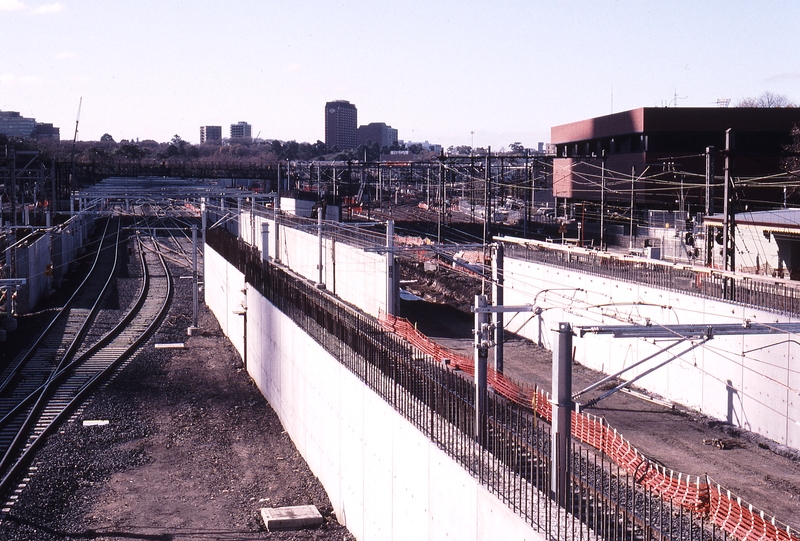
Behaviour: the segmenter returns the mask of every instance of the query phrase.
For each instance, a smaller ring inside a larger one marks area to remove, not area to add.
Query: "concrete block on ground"
[[[268,531],[289,530],[294,530],[319,526],[325,521],[316,507],[312,505],[302,505],[277,508],[261,508],[261,514]]]

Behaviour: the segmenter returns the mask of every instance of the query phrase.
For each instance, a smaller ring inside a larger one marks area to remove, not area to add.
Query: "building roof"
[[[800,209],[792,208],[780,209],[738,213],[735,216],[736,223],[742,225],[746,224],[751,226],[790,230],[793,232],[800,232]],[[706,223],[721,224],[724,222],[724,214],[715,214],[705,218]]]
[[[794,124],[800,123],[800,108],[694,108],[688,107],[654,108],[640,108],[551,127],[551,142],[555,144],[567,142],[614,136],[622,134],[665,131],[691,131],[702,132],[706,131],[723,132],[729,128],[736,130],[773,132],[777,130],[788,133]]]

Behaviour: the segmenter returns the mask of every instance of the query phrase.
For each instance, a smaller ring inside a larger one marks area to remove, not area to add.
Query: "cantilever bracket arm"
[[[671,354],[670,358],[664,361],[652,368],[645,371],[632,379],[622,383],[598,397],[589,401],[583,405],[583,408],[592,407],[602,400],[622,389],[631,385],[636,381],[669,363],[683,355],[705,344],[705,343],[712,338],[704,338],[682,352],[677,354]]]
[[[624,373],[646,362],[676,346],[684,342],[685,338],[671,344],[665,348],[613,374],[607,376],[586,388],[573,395],[573,400],[575,400],[579,397],[593,390],[611,380],[615,379]]]

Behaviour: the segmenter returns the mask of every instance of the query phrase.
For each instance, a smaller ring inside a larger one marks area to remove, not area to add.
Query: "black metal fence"
[[[490,391],[486,395],[487,413],[484,444],[476,443],[475,387],[471,379],[422,354],[398,336],[385,330],[375,319],[345,305],[313,285],[262,259],[258,250],[218,229],[208,230],[207,244],[244,274],[246,281],[439,447],[534,528],[550,539],[668,540],[709,540],[726,539],[724,532],[679,506],[663,501],[646,490],[629,474],[590,448],[574,443],[570,476],[570,490],[565,507],[556,506],[551,496],[550,426],[536,417],[531,410],[508,401]]]

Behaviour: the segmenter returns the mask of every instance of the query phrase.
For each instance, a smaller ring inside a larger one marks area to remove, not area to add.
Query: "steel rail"
[[[144,274],[142,286],[134,306],[118,324],[98,341],[61,370],[45,385],[41,395],[48,398],[28,416],[27,442],[15,450],[15,462],[4,465],[0,471],[4,475],[0,481],[0,494],[5,494],[19,476],[47,435],[77,409],[98,385],[109,378],[123,361],[131,356],[152,333],[163,318],[173,295],[172,281],[165,260],[157,248],[153,251],[143,249],[143,242],[137,238]],[[161,271],[151,270],[158,265]],[[42,415],[33,415],[42,410]]]

